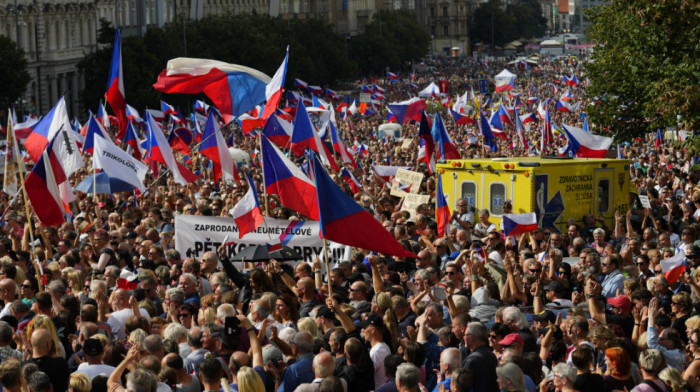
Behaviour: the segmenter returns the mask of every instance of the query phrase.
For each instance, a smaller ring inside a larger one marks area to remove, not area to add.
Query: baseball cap
[[[533,314],[531,318],[535,321],[542,322],[546,322],[550,321],[553,323],[555,322],[556,318],[555,314],[551,311],[550,310],[546,310],[538,314]]]
[[[521,347],[525,344],[521,336],[517,333],[512,333],[507,335],[506,334],[505,338],[498,342],[499,345],[504,346],[509,346],[513,344],[514,343],[518,343]]]
[[[268,345],[263,348],[262,352],[263,358],[263,363],[282,361],[284,359],[281,351],[276,347],[272,345]]]
[[[103,349],[102,345],[100,341],[96,339],[87,339],[83,345],[83,352],[87,355],[94,356],[102,354],[103,350]]]
[[[377,327],[384,328],[384,324],[382,318],[378,315],[374,313],[372,313],[368,315],[366,319],[360,321],[358,325],[361,329],[369,325],[371,325]]]
[[[549,291],[553,291],[557,293],[564,293],[567,291],[564,287],[560,282],[556,281],[552,281],[544,287],[544,289]]]
[[[610,298],[607,299],[608,304],[612,305],[612,306],[621,308],[622,310],[626,312],[630,310],[631,308],[631,302],[629,298],[625,295],[621,295],[616,297]]]
[[[327,306],[323,305],[317,309],[316,316],[316,318],[321,317],[323,317],[327,319],[333,320],[335,319],[333,314],[330,309]]]

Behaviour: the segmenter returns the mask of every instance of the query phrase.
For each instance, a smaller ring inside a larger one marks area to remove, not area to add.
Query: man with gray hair
[[[399,365],[396,371],[396,387],[399,392],[417,392],[420,373],[419,369],[412,363],[403,363]]]
[[[464,336],[465,342],[471,353],[463,360],[462,367],[471,370],[473,374],[480,376],[474,378],[474,391],[495,392],[499,390],[495,368],[498,366],[498,361],[489,346],[488,341],[488,331],[484,324],[477,322],[472,322],[467,325],[467,331]]]
[[[156,356],[161,361],[165,354],[165,348],[163,343],[163,339],[158,335],[152,334],[148,336],[143,340],[143,345],[147,352],[151,355]]]
[[[158,381],[154,373],[148,370],[138,368],[127,375],[127,379],[126,388],[127,392],[155,392],[157,389]]]
[[[183,273],[180,277],[178,286],[182,291],[184,293],[185,297],[184,303],[189,303],[198,308],[200,307],[200,297],[197,286],[198,280],[196,276],[190,273]]]
[[[160,316],[170,322],[179,322],[177,316],[177,312],[180,306],[184,304],[185,298],[185,293],[179,288],[175,287],[167,290],[164,297],[163,306],[164,314]]]
[[[300,385],[304,383],[311,383],[315,378],[313,367],[313,337],[307,332],[297,332],[295,335],[291,345],[293,355],[296,359],[295,363],[290,366],[286,369],[282,383],[276,392],[292,392]]]
[[[323,380],[334,375],[335,369],[335,359],[327,352],[322,352],[314,357],[312,366],[316,378],[310,383],[305,383],[298,386],[295,390],[295,392],[314,392],[318,391],[320,385]],[[344,391],[347,391],[347,382],[343,379],[341,379]]]
[[[203,331],[198,327],[193,327],[188,331],[187,335],[187,339],[192,351],[184,360],[185,364],[185,367],[189,372],[192,367],[197,368],[199,367],[200,363],[204,360],[205,354],[209,353],[209,350],[204,349],[202,346],[202,339]]]
[[[279,332],[283,327],[283,325],[272,318],[268,302],[262,298],[257,300],[252,301],[250,305],[250,311],[251,319],[256,329],[259,330],[263,327],[263,324],[266,319],[269,320],[268,325],[265,331],[265,335],[269,340],[272,335],[271,327],[274,326]]]
[[[192,351],[192,350],[187,341],[187,331],[182,324],[176,323],[169,323],[163,332],[164,339],[169,339],[174,341],[178,344],[179,354],[183,359],[187,357]]]
[[[503,321],[513,333],[519,333],[524,342],[523,349],[523,353],[530,352],[535,352],[538,350],[537,345],[537,340],[530,329],[528,321],[519,309],[513,306],[510,306],[503,310]]]
[[[440,356],[440,368],[439,370],[444,380],[438,383],[433,390],[433,392],[438,392],[440,385],[444,385],[444,391],[451,390],[451,375],[453,371],[461,368],[462,360],[460,351],[456,348],[448,348],[443,351]]]

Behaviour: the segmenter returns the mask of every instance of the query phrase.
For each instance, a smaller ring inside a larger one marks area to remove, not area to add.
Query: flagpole
[[[263,150],[262,143],[262,138],[263,136],[261,132],[258,136],[260,149],[260,153],[261,159],[260,158],[262,176],[263,178],[263,196],[265,211],[265,216],[270,216],[269,209],[269,200],[268,195],[266,191],[265,182],[264,160],[262,157]],[[264,221],[265,223],[265,218]],[[268,234],[269,236],[269,231]]]
[[[20,179],[21,179],[21,187],[27,220],[31,243],[30,250],[34,264],[35,272],[37,278],[38,288],[40,292],[43,291],[43,282],[40,274],[40,270],[34,246],[34,238],[28,200],[23,173],[21,165],[21,159],[18,154],[16,157]],[[7,132],[12,134],[12,138],[13,144],[12,148],[14,151],[14,146],[16,145],[16,141],[14,133],[14,125],[11,120],[8,120],[8,127]]]
[[[94,202],[97,206],[98,202],[97,192],[96,179],[96,171],[94,159],[94,154],[93,157],[93,165],[92,163],[93,169],[93,194]]]
[[[327,277],[327,282],[328,296],[332,298],[332,286],[330,280],[330,274],[329,259],[327,241],[325,237],[323,240],[324,247],[325,261]]]

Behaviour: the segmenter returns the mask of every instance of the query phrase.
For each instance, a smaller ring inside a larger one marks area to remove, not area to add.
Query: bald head
[[[7,278],[0,280],[0,287],[3,291],[3,298],[6,302],[9,301],[11,302],[15,300],[16,284],[14,280]]]
[[[51,336],[48,330],[41,328],[35,330],[32,334],[31,338],[31,342],[33,349],[34,353],[34,357],[38,357],[48,355],[51,349],[52,339],[51,341]]]
[[[333,375],[335,371],[335,361],[328,351],[324,351],[315,356],[313,360],[313,367],[314,373],[317,378],[324,378],[329,377]]]

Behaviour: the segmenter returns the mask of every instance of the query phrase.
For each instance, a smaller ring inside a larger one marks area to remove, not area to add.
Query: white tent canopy
[[[512,79],[516,77],[516,75],[512,73],[505,69],[502,72],[495,76],[495,80],[508,80]]]
[[[433,96],[431,95],[441,96],[440,90],[438,86],[433,82],[431,82],[427,87],[418,93],[418,96],[422,97]]]

